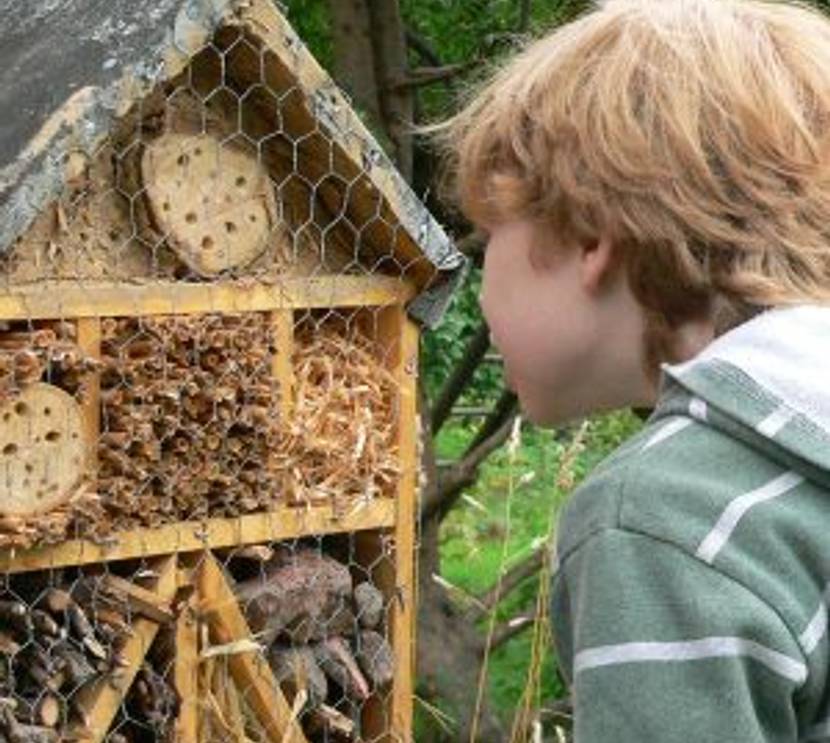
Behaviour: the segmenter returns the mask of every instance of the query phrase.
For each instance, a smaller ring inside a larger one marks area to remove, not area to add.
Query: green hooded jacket
[[[828,686],[828,602],[830,598],[830,306],[802,306],[767,311],[716,340],[691,362],[663,368],[659,403],[644,429],[603,462],[569,500],[558,524],[551,613],[560,669],[572,688],[575,743],[789,743],[811,741],[830,743],[830,690]]]

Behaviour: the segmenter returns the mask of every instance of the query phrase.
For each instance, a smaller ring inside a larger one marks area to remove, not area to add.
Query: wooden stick
[[[101,743],[107,735],[113,721],[159,629],[159,624],[145,618],[139,618],[134,625],[134,634],[127,642],[121,655],[128,662],[121,675],[121,683],[116,686],[110,679],[99,679],[80,690],[73,700],[77,709],[81,712],[81,718],[88,724],[73,725],[69,735],[84,743]],[[176,556],[162,558],[157,568],[158,576],[155,587],[159,595],[167,601],[172,600],[177,589]]]
[[[255,715],[262,724],[270,743],[308,743],[297,720],[292,718],[292,712],[263,655],[254,652],[233,654],[227,657],[228,666],[236,684],[246,690],[246,700]],[[238,640],[252,639],[252,634],[220,565],[210,553],[205,552],[197,579],[202,603],[201,610],[209,626],[212,641],[217,644],[227,644]]]

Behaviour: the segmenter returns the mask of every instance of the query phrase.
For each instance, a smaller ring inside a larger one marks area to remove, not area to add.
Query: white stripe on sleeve
[[[715,525],[699,546],[696,555],[707,563],[712,563],[717,554],[723,547],[742,518],[752,507],[785,494],[804,482],[804,478],[793,472],[786,472],[763,486],[733,499],[722,513]]]
[[[728,636],[717,636],[688,641],[666,642],[635,642],[591,648],[578,652],[574,660],[574,674],[601,667],[632,663],[657,662],[682,662],[707,659],[747,657],[759,662],[770,670],[800,685],[807,679],[807,666],[800,661],[748,639]]]
[[[799,641],[805,654],[811,653],[816,647],[826,632],[828,627],[828,603],[830,603],[830,583],[828,583],[824,590],[822,600],[818,608],[805,629],[799,637]]]
[[[795,415],[795,411],[786,406],[781,406],[765,418],[756,426],[756,430],[767,438],[772,438],[791,421]]]
[[[685,417],[680,417],[676,419],[671,420],[661,427],[643,446],[641,450],[642,452],[661,442],[673,436],[694,423],[693,419]]]

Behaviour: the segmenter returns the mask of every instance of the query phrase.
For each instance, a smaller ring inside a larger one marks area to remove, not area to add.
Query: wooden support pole
[[[283,422],[287,423],[293,416],[295,379],[293,359],[294,355],[294,312],[289,309],[286,310],[277,310],[272,313],[276,346],[276,352],[273,359],[273,374],[278,379],[280,387],[280,411],[283,417]]]
[[[378,499],[360,510],[343,514],[337,512],[329,505],[301,508],[286,506],[263,513],[247,514],[239,517],[210,519],[203,522],[179,522],[152,529],[139,529],[114,534],[113,544],[103,544],[85,540],[72,540],[58,544],[24,550],[0,550],[0,572],[16,573],[40,569],[56,569],[60,567],[145,557],[169,553],[174,549],[180,553],[198,551],[206,547],[217,548],[258,544],[310,535],[344,533],[392,526],[395,518],[395,504],[389,499]]]
[[[366,737],[385,742],[408,743],[412,742],[415,660],[415,638],[416,604],[415,600],[416,560],[415,548],[416,502],[418,478],[417,430],[415,426],[417,410],[417,381],[419,330],[407,317],[403,306],[394,306],[379,310],[376,328],[377,338],[388,367],[398,382],[398,396],[396,408],[396,441],[402,469],[395,500],[396,511],[394,527],[389,531],[364,533],[357,537],[358,556],[363,565],[372,565],[372,582],[382,590],[390,605],[386,619],[395,662],[395,674],[391,693],[379,697],[375,694],[365,706],[363,717],[363,732]],[[386,710],[379,709],[385,703]]]
[[[112,679],[105,677],[99,679],[79,691],[76,698],[78,708],[84,710],[86,718],[86,724],[75,725],[70,732],[69,739],[89,743],[99,743],[105,739],[133,681],[159,629],[159,624],[149,619],[138,618],[133,625],[133,634],[128,640],[123,650],[122,655],[126,662],[116,685]],[[154,590],[162,601],[172,601],[177,587],[176,556],[168,556],[159,560],[155,567],[158,577],[155,581]]]
[[[94,477],[97,469],[97,445],[100,434],[101,417],[100,412],[100,374],[96,372],[89,374],[85,399],[82,406],[84,425],[84,437],[87,455],[87,461],[91,477]],[[101,355],[101,334],[100,317],[87,317],[77,319],[77,342],[82,351],[89,356],[100,359]]]
[[[277,682],[263,653],[251,650],[227,655],[228,667],[236,685],[264,729],[269,743],[308,743],[298,721],[294,716]],[[209,625],[211,643],[223,645],[242,640],[253,640],[253,635],[221,567],[211,553],[204,552],[197,574],[197,583],[200,600],[200,614]]]
[[[175,728],[175,743],[199,743],[199,719],[201,702],[198,691],[199,651],[199,627],[195,593],[188,598],[187,602],[180,606],[175,628],[175,657],[173,671],[173,681],[180,703],[179,712]],[[189,578],[191,572],[179,570],[179,585]]]

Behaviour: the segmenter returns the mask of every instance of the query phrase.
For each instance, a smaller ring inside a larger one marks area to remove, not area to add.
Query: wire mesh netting
[[[404,305],[429,276],[427,262],[400,248],[405,237],[394,209],[369,177],[370,162],[356,162],[343,145],[344,137],[296,81],[272,45],[243,25],[227,22],[178,74],[131,104],[93,154],[67,152],[65,187],[0,260],[0,482],[0,741],[43,743],[50,741],[359,741],[408,739],[405,710],[411,666],[412,560],[415,476],[414,347]]]

